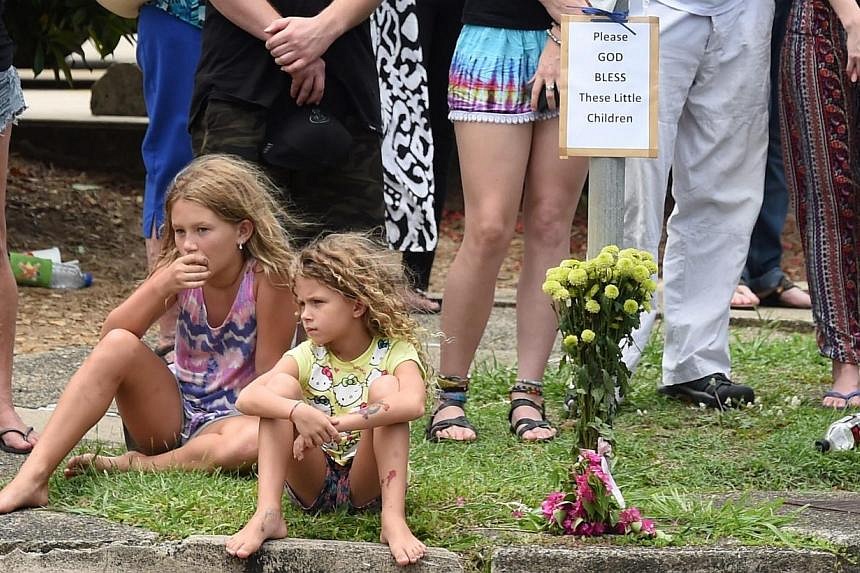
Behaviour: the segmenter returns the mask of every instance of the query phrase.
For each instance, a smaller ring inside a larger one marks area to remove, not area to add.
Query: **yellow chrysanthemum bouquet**
[[[621,358],[621,341],[632,342],[631,333],[639,324],[641,311],[651,311],[651,300],[657,284],[652,277],[658,270],[653,257],[649,252],[633,249],[622,249],[612,245],[604,248],[597,257],[584,261],[568,259],[547,271],[543,289],[552,299],[562,337],[566,359],[574,365],[574,373],[570,385],[572,395],[570,414],[575,421],[578,448],[597,450],[600,436],[611,441],[610,429],[616,410],[616,385],[622,395],[626,392],[630,373]]]

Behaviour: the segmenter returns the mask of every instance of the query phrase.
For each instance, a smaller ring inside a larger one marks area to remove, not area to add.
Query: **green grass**
[[[753,385],[758,395],[757,403],[745,409],[723,413],[691,407],[659,397],[653,390],[660,374],[660,345],[651,343],[632,382],[632,391],[616,420],[615,476],[628,500],[638,506],[672,536],[671,544],[698,544],[724,541],[828,548],[823,542],[800,538],[782,530],[794,517],[781,511],[779,502],[755,501],[743,492],[767,491],[858,490],[860,456],[853,452],[820,455],[812,444],[840,414],[818,406],[829,377],[829,363],[818,356],[813,335],[781,332],[767,327],[735,329],[732,344],[735,379]],[[408,511],[415,533],[429,544],[467,553],[477,568],[491,545],[511,542],[568,543],[557,538],[534,535],[531,519],[516,520],[511,511],[520,504],[535,508],[547,493],[562,485],[572,454],[574,433],[564,430],[556,441],[541,445],[519,444],[508,431],[506,393],[514,373],[509,367],[485,364],[476,369],[468,413],[480,432],[479,442],[470,445],[432,444],[423,441],[424,420],[413,425]],[[85,513],[144,527],[172,539],[195,534],[229,534],[238,529],[253,512],[256,482],[252,477],[171,472],[157,475],[138,474],[89,475],[66,481],[57,476],[51,483],[51,504],[64,510]],[[374,541],[379,537],[377,515],[304,515],[285,504],[291,537]],[[551,420],[561,420],[564,376],[553,369],[547,378]],[[630,543],[630,539],[611,539],[612,543]]]

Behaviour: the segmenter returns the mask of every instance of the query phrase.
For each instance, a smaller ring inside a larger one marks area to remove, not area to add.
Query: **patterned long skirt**
[[[822,355],[844,363],[860,364],[860,270],[857,265],[860,252],[860,194],[858,190],[860,131],[858,108],[858,85],[850,82],[845,73],[847,60],[845,32],[827,0],[799,0],[794,2],[789,18],[782,55],[781,74],[781,120],[786,178],[795,203],[796,214],[803,242],[819,347]]]

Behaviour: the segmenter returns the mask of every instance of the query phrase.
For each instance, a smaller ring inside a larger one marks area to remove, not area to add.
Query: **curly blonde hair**
[[[289,274],[294,287],[297,278],[313,279],[339,293],[348,299],[362,302],[367,308],[363,318],[370,335],[405,341],[414,346],[429,377],[429,362],[423,342],[423,330],[409,312],[403,296],[408,288],[402,266],[394,254],[366,236],[358,233],[331,234],[314,242],[300,251]]]
[[[260,168],[235,156],[214,154],[198,157],[176,175],[169,190],[165,204],[166,215],[162,231],[163,240],[160,255],[152,272],[168,265],[178,258],[180,254],[176,246],[171,217],[172,210],[178,201],[183,200],[198,204],[210,210],[227,223],[237,224],[246,219],[253,224],[253,231],[242,252],[245,258],[254,258],[260,265],[267,278],[275,284],[286,286],[285,280],[296,256],[283,225],[296,223],[273,197],[278,193],[269,179]]]

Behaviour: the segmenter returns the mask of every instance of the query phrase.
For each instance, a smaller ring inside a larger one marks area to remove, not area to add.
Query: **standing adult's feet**
[[[28,454],[32,449],[38,440],[38,435],[28,426],[23,421],[11,406],[0,411],[0,432],[4,432],[0,436],[0,449],[9,453],[24,454]]]
[[[860,388],[860,371],[857,364],[852,364],[841,362],[834,360],[832,364],[833,387],[828,391],[822,401],[822,405],[829,408],[842,409],[849,407],[860,407],[860,394],[857,393]]]

